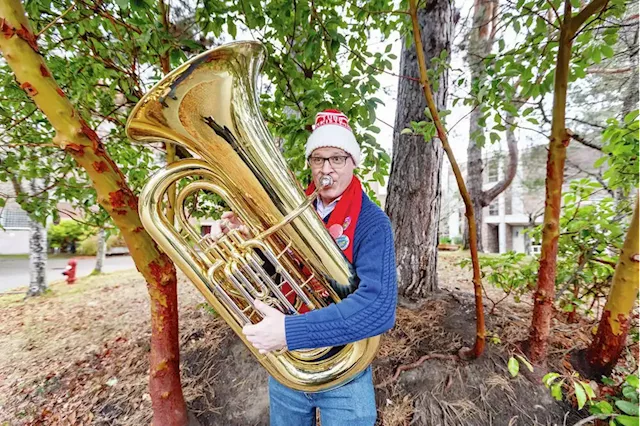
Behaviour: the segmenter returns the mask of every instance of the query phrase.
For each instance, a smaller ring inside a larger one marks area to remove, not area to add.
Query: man
[[[330,233],[353,267],[360,282],[356,291],[340,302],[324,308],[293,316],[287,315],[257,300],[256,305],[266,316],[260,323],[243,327],[243,332],[251,343],[263,353],[285,348],[292,350],[342,345],[380,334],[390,329],[394,325],[397,289],[395,257],[392,232],[389,220],[382,210],[368,198],[354,172],[360,161],[360,149],[344,114],[335,110],[327,110],[317,114],[314,129],[306,144],[306,155],[311,169],[313,182],[306,192],[311,194],[323,176],[330,175],[334,183],[320,191],[315,207]],[[370,365],[366,370],[346,384],[325,392],[307,393],[290,389],[269,377],[270,413],[271,426],[310,426],[316,424],[316,408],[320,409],[322,426],[373,426],[376,419],[376,404]],[[221,224],[223,232],[243,226],[232,213],[226,213]]]

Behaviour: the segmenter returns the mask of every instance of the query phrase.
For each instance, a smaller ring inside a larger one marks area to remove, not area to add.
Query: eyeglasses
[[[308,158],[309,165],[316,168],[323,167],[325,161],[329,161],[330,165],[335,168],[341,168],[345,166],[347,160],[351,156],[332,156],[327,158],[323,157],[318,157],[312,156]]]

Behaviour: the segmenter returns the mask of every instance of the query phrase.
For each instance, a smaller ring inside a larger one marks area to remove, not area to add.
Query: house
[[[0,182],[0,197],[7,200],[6,205],[0,209],[0,255],[24,254],[29,253],[29,218],[26,212],[20,208],[13,198],[14,191],[11,183],[7,182]]]
[[[8,255],[29,254],[30,219],[28,215],[15,200],[15,192],[11,183],[0,182],[0,197],[6,200],[6,205],[0,209],[0,255]],[[81,212],[73,208],[72,204],[65,202],[61,202],[57,204],[58,213],[61,221],[66,220],[78,219],[82,216]],[[50,218],[47,224],[54,223]]]
[[[547,145],[532,145],[520,150],[517,172],[512,184],[489,205],[483,209],[482,244],[485,252],[494,253],[503,253],[510,251],[532,254],[539,252],[539,242],[532,241],[526,230],[542,223],[544,211]],[[466,219],[464,215],[465,211],[451,167],[446,161],[443,166],[440,235],[455,239],[462,239]],[[575,142],[568,146],[563,191],[568,190],[571,180],[595,175],[599,172],[593,166],[595,162],[602,154],[598,151]],[[508,158],[503,150],[498,149],[493,151],[485,150],[483,177],[483,190],[487,190],[503,178],[508,162]],[[464,162],[460,167],[465,179],[467,166]]]

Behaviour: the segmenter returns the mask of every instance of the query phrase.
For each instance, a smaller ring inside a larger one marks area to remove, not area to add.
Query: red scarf
[[[353,242],[356,224],[362,205],[362,188],[361,183],[357,177],[353,176],[352,181],[343,193],[335,208],[330,215],[328,223],[325,225],[329,232],[345,255],[350,263],[353,263]],[[305,192],[307,196],[311,195],[315,190],[315,184],[312,182]]]
[[[353,263],[353,242],[356,225],[360,212],[362,204],[362,190],[361,183],[355,175],[347,188],[343,193],[335,208],[330,215],[328,223],[325,225],[338,246],[343,252],[350,263]],[[285,282],[280,288],[289,302],[295,305],[296,296],[289,284]],[[328,297],[328,293],[323,294],[324,290],[317,281],[312,280],[311,287],[323,297]],[[316,190],[313,181],[305,192],[308,197]],[[308,307],[302,304],[298,310],[299,313],[304,313],[309,311]],[[310,271],[306,267],[303,267],[303,274],[310,275]]]

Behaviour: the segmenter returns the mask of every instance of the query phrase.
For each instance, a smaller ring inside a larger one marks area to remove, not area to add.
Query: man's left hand
[[[243,333],[252,345],[262,354],[281,349],[286,347],[285,319],[285,315],[278,310],[269,306],[261,301],[255,300],[254,305],[264,316],[263,320],[256,324],[243,326]]]

